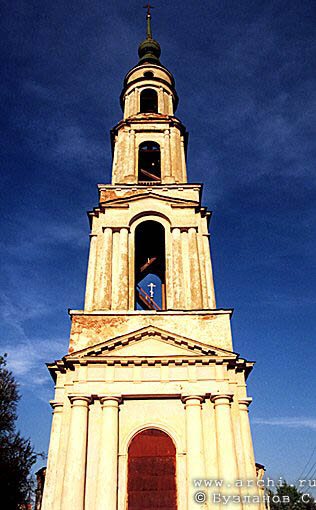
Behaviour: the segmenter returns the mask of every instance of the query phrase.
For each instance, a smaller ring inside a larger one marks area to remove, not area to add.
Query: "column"
[[[202,424],[201,405],[204,397],[192,395],[183,397],[183,401],[185,404],[186,430],[187,460],[187,477],[188,499],[188,510],[195,510],[198,506],[201,508],[206,508],[206,506],[197,504],[194,499],[194,495],[197,491],[193,484],[194,479],[205,479],[205,470],[204,453]]]
[[[170,116],[174,115],[173,108],[173,98],[171,94],[168,94],[169,106],[169,115],[172,115]]]
[[[252,480],[250,479],[256,480],[256,473],[255,460],[252,439],[250,426],[249,419],[249,412],[248,408],[252,400],[251,398],[246,398],[238,401],[240,414],[240,424],[242,441],[245,461],[245,467],[246,475],[247,479]]]
[[[119,293],[119,309],[126,310],[128,309],[129,295],[129,278],[128,255],[128,240],[129,232],[128,228],[125,227],[120,229],[120,234],[119,238],[120,240],[119,263],[119,279],[118,277],[119,287],[118,291]]]
[[[197,239],[197,233],[195,228],[189,228],[188,231],[189,253],[190,265],[190,285],[189,285],[191,296],[191,302],[190,307],[193,309],[198,309],[202,308],[202,297],[201,278],[200,269],[198,248]]]
[[[181,228],[181,252],[182,274],[182,279],[180,284],[182,287],[182,308],[191,309],[191,291],[190,286],[191,282],[190,275],[190,260],[191,256],[189,251],[189,247],[188,228]]]
[[[137,111],[136,98],[136,93],[135,88],[130,94],[130,99],[129,112],[129,116],[131,116],[135,115]]]
[[[101,271],[98,292],[98,307],[107,310],[111,309],[112,278],[112,229],[107,227],[103,230],[102,240],[101,251],[99,259],[101,267]]]
[[[55,493],[55,488],[57,484],[58,453],[59,449],[61,427],[62,419],[63,403],[52,401],[49,403],[53,409],[53,414],[49,450],[48,461],[44,489],[42,504],[42,510],[54,510],[55,506],[55,501],[54,497]]]
[[[102,408],[101,437],[99,459],[97,485],[96,506],[96,510],[117,510],[118,455],[118,417],[120,397],[108,396],[100,397]]]
[[[126,94],[124,100],[124,119],[128,118],[130,115],[130,98],[131,98],[130,94]]]
[[[129,174],[129,131],[130,129],[126,122],[124,128],[119,132],[120,142],[120,152],[118,158],[119,171],[118,178],[118,182],[122,183],[126,182],[126,179]]]
[[[113,231],[112,269],[112,310],[128,310],[129,298],[129,285],[128,244],[129,229],[126,226]]]
[[[186,161],[185,156],[185,151],[184,138],[185,137],[181,136],[181,156],[182,174],[182,182],[186,183],[187,181]]]
[[[217,440],[218,462],[219,471],[218,474],[219,479],[223,479],[224,483],[223,487],[220,491],[216,491],[228,496],[240,495],[239,489],[234,486],[236,481],[238,478],[238,468],[233,427],[231,412],[232,395],[228,394],[220,394],[211,396],[211,400],[214,404],[215,410],[216,436]],[[228,508],[237,510],[243,506],[232,502],[224,506]]]
[[[90,398],[87,396],[77,395],[69,396],[71,403],[71,413],[69,435],[66,460],[64,480],[61,506],[61,510],[84,510],[85,477],[86,465],[86,457],[88,422],[88,413]]]
[[[165,182],[169,182],[173,181],[172,176],[171,160],[170,141],[170,130],[168,129],[164,131],[164,169],[163,167],[164,172],[162,175],[162,180]]]
[[[119,280],[119,275],[120,241],[120,234],[119,229],[113,229],[112,232],[112,285],[111,283],[112,298],[111,303],[112,301],[111,309],[115,310],[119,309],[119,297],[118,295],[120,283]]]
[[[166,114],[166,111],[164,105],[164,91],[162,87],[159,87],[158,96],[158,113],[162,114]]]
[[[169,95],[167,91],[165,89],[163,92],[163,99],[164,111],[163,109],[164,114],[168,115],[172,115],[172,113],[170,113],[169,104]]]
[[[135,106],[133,114],[135,115],[139,113],[140,111],[140,91],[136,86],[135,91]]]
[[[209,307],[215,310],[216,306],[215,293],[213,275],[211,258],[209,240],[209,234],[203,234],[204,261],[205,265],[206,280],[208,292]]]
[[[114,147],[113,161],[112,168],[112,184],[116,184],[117,180],[117,166],[118,154],[119,148],[118,137],[117,135],[115,136]]]
[[[214,404],[215,410],[216,433],[217,439],[218,449],[219,477],[224,479],[229,482],[235,481],[238,477],[238,472],[234,437],[231,413],[231,406],[232,396],[228,394],[223,394],[221,395],[214,395],[210,398]]]
[[[130,166],[128,172],[128,181],[131,182],[129,181],[137,182],[137,176],[135,162],[135,130],[130,130],[129,135],[129,158]]]
[[[90,245],[89,258],[87,276],[86,286],[85,301],[85,309],[92,310],[94,306],[94,297],[95,275],[96,265],[97,243],[97,234],[90,234]]]
[[[174,308],[179,309],[184,307],[184,303],[182,302],[182,298],[183,294],[181,293],[182,279],[181,249],[181,233],[179,228],[174,228],[172,231],[172,247],[173,269],[173,288],[174,296],[173,294],[174,304]]]
[[[245,470],[245,477],[248,485],[248,480],[252,485],[243,487],[241,492],[246,496],[251,497],[251,502],[247,504],[247,510],[258,510],[259,506],[255,501],[259,498],[260,492],[257,486],[257,482],[255,460],[249,418],[249,412],[248,408],[252,400],[251,398],[238,399],[239,410],[240,426]]]
[[[202,303],[202,307],[205,309],[209,308],[208,289],[208,288],[205,269],[205,259],[203,243],[203,234],[197,233],[198,255],[199,253],[199,265],[201,280]]]
[[[174,278],[173,271],[173,259],[174,255],[173,250],[173,241],[171,227],[165,229],[165,299],[166,309],[174,309],[174,292],[173,287],[174,283],[173,278]]]
[[[173,177],[176,182],[182,182],[181,161],[180,133],[176,127],[172,127],[170,130],[171,155],[171,164]]]

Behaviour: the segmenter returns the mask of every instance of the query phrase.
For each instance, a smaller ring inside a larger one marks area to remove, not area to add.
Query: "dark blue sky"
[[[204,183],[204,203],[214,212],[211,224],[211,239],[218,307],[234,307],[233,327],[235,351],[258,362],[249,380],[249,392],[254,398],[251,415],[257,461],[266,465],[270,476],[282,475],[293,480],[301,473],[316,442],[315,371],[315,147],[312,129],[315,125],[315,10],[312,1],[249,1],[156,0],[153,15],[153,31],[162,47],[161,61],[174,73],[180,102],[177,114],[190,131],[188,158],[189,180]],[[1,18],[2,54],[1,92],[3,112],[0,118],[2,179],[1,294],[1,352],[8,352],[9,363],[19,382],[22,395],[19,425],[24,434],[30,436],[38,450],[47,450],[50,425],[50,409],[47,402],[53,395],[53,386],[44,364],[64,355],[68,346],[69,324],[67,308],[82,308],[87,263],[89,227],[85,212],[97,204],[96,184],[109,182],[111,167],[109,130],[121,117],[119,98],[124,75],[137,61],[137,47],[145,34],[143,0],[45,1],[3,0]]]

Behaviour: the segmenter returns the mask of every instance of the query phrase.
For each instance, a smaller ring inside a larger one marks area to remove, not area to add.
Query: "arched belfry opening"
[[[140,112],[143,113],[158,113],[158,95],[156,91],[156,90],[148,88],[143,90],[140,95]]]
[[[165,290],[165,231],[163,226],[155,221],[149,220],[141,223],[137,226],[135,233],[135,309],[142,310],[162,310],[166,308]]]
[[[161,183],[161,161],[160,146],[157,142],[147,141],[140,144],[139,148],[138,169],[138,183],[146,182],[155,183],[153,182]]]
[[[176,450],[173,442],[169,436],[165,432],[152,428],[143,431],[137,434],[131,441],[128,451],[128,510],[154,510],[158,509],[167,510],[177,510],[176,482]]]

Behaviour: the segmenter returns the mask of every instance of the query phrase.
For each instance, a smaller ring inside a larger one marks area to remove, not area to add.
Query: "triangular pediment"
[[[150,193],[146,192],[136,192],[125,197],[119,197],[108,200],[100,202],[108,207],[113,206],[124,205],[124,204],[128,205],[128,203],[139,200],[151,198],[152,199],[157,199],[161,201],[167,202],[172,205],[177,206],[183,206],[190,207],[188,206],[196,207],[198,204],[198,202],[193,200],[183,198],[168,196],[163,195],[157,192],[152,189]]]
[[[161,329],[153,326],[149,326],[118,337],[117,337],[69,354],[66,358],[81,357],[102,357],[106,356],[127,357],[146,357],[188,357],[207,356],[238,357],[236,353],[187,338]]]

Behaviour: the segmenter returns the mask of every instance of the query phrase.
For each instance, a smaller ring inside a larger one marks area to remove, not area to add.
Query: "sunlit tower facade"
[[[69,351],[62,359],[48,365],[56,385],[53,406],[53,418],[42,510],[189,510],[215,507],[207,490],[206,501],[196,501],[195,479],[223,479],[232,485],[224,491],[234,496],[249,494],[249,489],[234,487],[234,480],[256,480],[256,471],[248,413],[251,398],[247,397],[246,380],[254,365],[233,352],[231,325],[232,310],[216,307],[209,239],[210,212],[201,204],[202,184],[188,183],[186,159],[188,135],[183,123],[175,116],[178,102],[173,75],[160,62],[160,46],[152,37],[151,14],[148,8],[146,38],[139,46],[139,63],[126,74],[120,99],[123,117],[111,131],[113,162],[111,184],[98,185],[99,203],[89,214],[91,232],[84,309],[70,311],[71,327]],[[231,508],[242,509],[243,503],[234,503]]]

